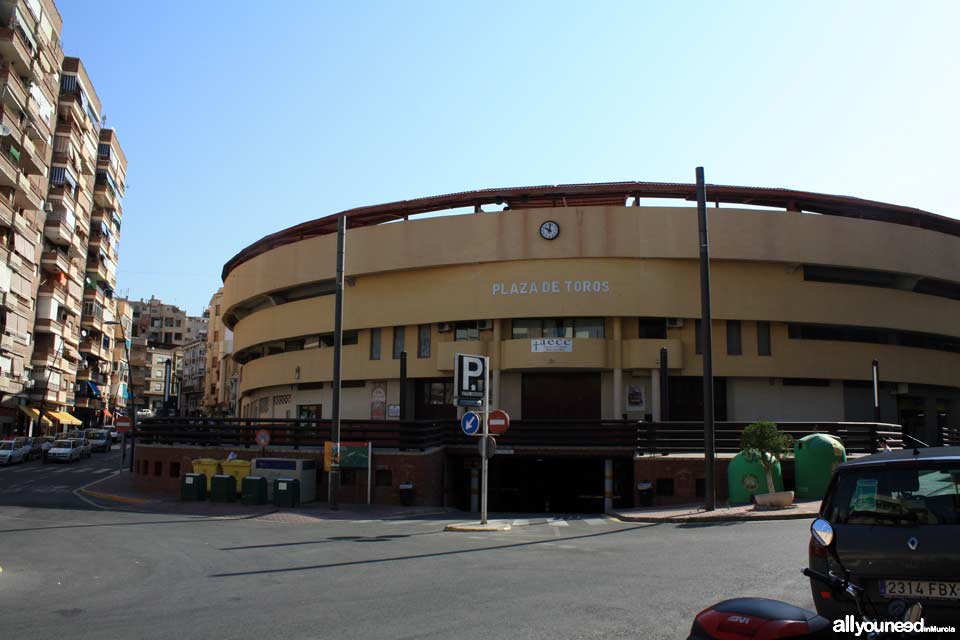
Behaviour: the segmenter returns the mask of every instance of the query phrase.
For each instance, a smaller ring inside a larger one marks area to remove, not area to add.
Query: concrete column
[[[474,513],[479,512],[479,469],[475,467],[470,469],[470,511]]]
[[[604,513],[610,513],[613,509],[613,459],[605,459],[604,484]]]
[[[491,374],[491,381],[490,398],[491,408],[500,408],[500,350],[502,338],[501,327],[502,320],[498,319],[493,319],[493,333],[492,342],[489,347]]]
[[[659,369],[655,368],[651,370],[651,391],[649,400],[652,408],[651,412],[653,422],[661,422],[661,413],[660,400],[661,396],[660,387],[661,382]]]
[[[620,419],[624,413],[623,390],[622,349],[622,321],[620,317],[613,317],[613,335],[611,364],[613,368],[613,389],[612,400],[613,406],[612,419]]]

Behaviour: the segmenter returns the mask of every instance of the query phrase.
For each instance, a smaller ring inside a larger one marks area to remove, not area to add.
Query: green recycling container
[[[768,493],[765,469],[759,459],[753,458],[741,450],[730,462],[728,468],[728,492],[730,504],[749,504],[754,493]],[[780,461],[774,461],[772,472],[773,479],[776,491],[783,491],[783,485]]]
[[[246,505],[260,505],[267,504],[268,500],[268,494],[267,490],[268,486],[267,479],[263,477],[251,476],[245,476],[242,481],[241,502]]]
[[[201,473],[187,473],[182,477],[181,486],[181,499],[187,501],[201,501],[206,499],[206,476]]]
[[[299,479],[291,478],[275,478],[273,491],[274,505],[280,507],[286,507],[291,508],[297,506],[300,501],[300,483]]]
[[[236,495],[236,480],[232,475],[219,474],[213,476],[211,484],[210,495],[211,502],[234,502]]]
[[[834,470],[838,465],[846,460],[845,448],[838,438],[827,434],[811,434],[796,441],[794,446],[796,498],[822,499],[825,494]]]

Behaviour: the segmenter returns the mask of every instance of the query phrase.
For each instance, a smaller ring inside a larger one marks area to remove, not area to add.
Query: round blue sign
[[[478,414],[472,411],[468,411],[463,416],[461,420],[461,428],[466,435],[474,435],[478,433],[480,429],[481,420]]]

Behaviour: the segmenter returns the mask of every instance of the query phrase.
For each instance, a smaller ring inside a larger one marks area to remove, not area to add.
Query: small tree
[[[741,447],[749,460],[759,460],[765,471],[767,483],[767,493],[775,493],[775,488],[772,472],[774,463],[778,461],[793,448],[793,438],[788,434],[781,432],[775,423],[762,421],[748,425],[744,430],[742,436]]]

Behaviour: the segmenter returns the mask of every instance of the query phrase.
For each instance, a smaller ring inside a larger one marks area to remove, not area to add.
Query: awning
[[[55,411],[49,411],[45,413],[47,416],[63,425],[81,425],[82,421],[67,412]]]
[[[33,420],[36,421],[40,418],[39,411],[37,408],[21,405],[18,407],[20,411]],[[52,424],[48,418],[45,415],[42,420],[42,423],[49,425]]]
[[[91,392],[95,398],[100,398],[101,394],[97,385],[97,384],[91,381],[86,381],[89,388]]]
[[[105,408],[102,413],[104,417],[113,419],[112,418],[114,417],[112,412],[109,409]]]

